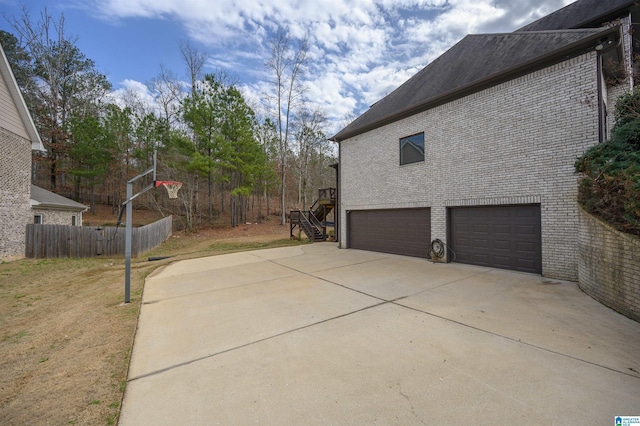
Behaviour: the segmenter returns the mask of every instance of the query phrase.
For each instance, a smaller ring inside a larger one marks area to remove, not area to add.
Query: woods
[[[324,114],[307,98],[303,77],[309,59],[307,40],[294,46],[285,28],[278,31],[270,42],[271,54],[262,71],[271,77],[260,102],[249,102],[244,84],[225,72],[207,69],[207,55],[185,41],[175,42],[184,61],[185,76],[181,79],[176,71],[160,67],[158,75],[145,85],[153,100],[142,100],[132,91],[117,95],[107,78],[93,61],[78,48],[77,39],[65,33],[64,16],[52,17],[45,8],[35,20],[24,9],[22,17],[11,19],[13,33],[0,31],[0,39],[47,152],[35,155],[32,183],[93,207],[97,203],[110,204],[115,215],[125,198],[126,181],[151,166],[154,150],[158,152],[157,179],[184,182],[177,201],[169,202],[165,194],[153,191],[142,196],[135,204],[180,217],[187,230],[223,223],[233,226],[262,220],[269,216],[279,216],[283,225],[288,209],[309,207],[319,187],[335,186],[335,171],[328,166],[338,161],[322,127],[326,125]]]

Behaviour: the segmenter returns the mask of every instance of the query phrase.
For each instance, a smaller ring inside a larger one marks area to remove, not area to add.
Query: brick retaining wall
[[[579,287],[586,293],[603,304],[632,319],[640,322],[640,238],[620,232],[581,209],[579,217],[579,235],[578,280]]]

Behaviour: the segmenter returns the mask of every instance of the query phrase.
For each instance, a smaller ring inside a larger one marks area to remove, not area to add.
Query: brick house
[[[339,214],[341,247],[370,250],[530,272],[554,278],[576,280],[578,232],[577,177],[573,163],[586,149],[606,138],[613,119],[612,112],[616,97],[633,86],[630,58],[635,47],[629,32],[637,8],[632,0],[580,0],[513,33],[469,35],[332,137],[339,145]]]
[[[0,227],[0,260],[5,260],[23,257],[25,250],[25,228],[27,223],[31,223],[30,197],[32,150],[44,151],[44,147],[28,111],[4,52],[0,45],[0,219],[2,223]]]
[[[30,200],[33,223],[40,224],[49,224],[75,226],[82,226],[83,213],[89,208],[80,203],[39,187],[35,185],[31,185],[31,191]]]

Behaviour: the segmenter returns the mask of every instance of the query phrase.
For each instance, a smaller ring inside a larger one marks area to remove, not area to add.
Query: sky
[[[35,21],[45,8],[56,20],[64,13],[66,35],[77,38],[77,46],[110,80],[116,97],[126,90],[138,92],[143,99],[151,99],[145,84],[158,75],[162,66],[180,79],[187,80],[187,71],[179,49],[179,40],[187,41],[209,57],[203,71],[213,73],[224,72],[236,81],[249,101],[257,106],[264,97],[271,75],[264,65],[270,54],[269,43],[278,27],[287,28],[293,40],[309,36],[309,62],[304,75],[309,102],[312,106],[321,108],[329,119],[325,133],[331,136],[468,34],[511,32],[574,1],[571,0],[243,0],[0,0],[0,29],[15,33],[8,20],[21,17],[24,6]]]

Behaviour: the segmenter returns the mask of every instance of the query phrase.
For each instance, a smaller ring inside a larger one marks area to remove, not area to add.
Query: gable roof
[[[44,147],[35,126],[31,116],[28,110],[14,76],[7,58],[1,45],[0,46],[0,74],[6,83],[10,95],[27,132],[32,144],[32,150],[45,151]]]
[[[523,27],[516,31],[537,31],[594,27],[599,27],[604,23],[615,19],[619,16],[621,12],[627,11],[638,2],[634,0],[579,0],[560,9]]]
[[[31,207],[55,209],[60,210],[80,211],[84,211],[88,209],[88,207],[80,203],[39,187],[35,185],[31,185]]]
[[[620,31],[616,28],[600,28],[554,31],[521,32],[498,34],[468,35],[458,43],[364,113],[332,138],[330,140],[340,141],[409,116],[508,79],[543,67],[594,48],[600,39],[610,34],[618,37]]]

